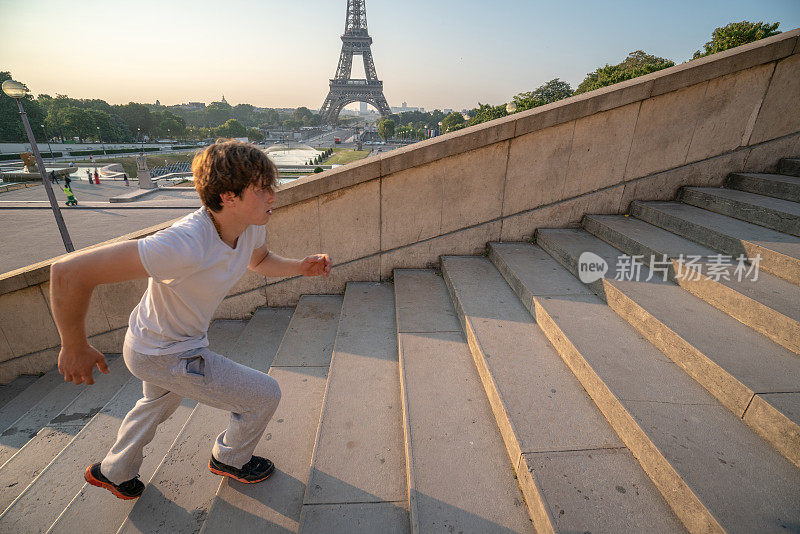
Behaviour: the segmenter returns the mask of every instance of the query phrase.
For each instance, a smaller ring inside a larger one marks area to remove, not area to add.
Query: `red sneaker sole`
[[[274,469],[268,474],[262,478],[255,480],[250,481],[242,479],[231,474],[226,472],[221,471],[216,469],[211,466],[209,461],[209,470],[214,474],[221,476],[225,476],[246,484],[251,484],[260,482],[269,478],[274,471]]]
[[[122,494],[112,485],[101,481],[95,478],[91,473],[91,466],[88,466],[85,472],[85,480],[90,484],[97,487],[103,488],[108,490],[118,498],[124,500],[129,500],[136,499],[140,496],[126,496]]]

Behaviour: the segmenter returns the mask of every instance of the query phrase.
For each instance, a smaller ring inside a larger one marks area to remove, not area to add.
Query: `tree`
[[[504,104],[496,106],[478,103],[478,107],[473,109],[469,113],[470,119],[468,123],[469,126],[478,124],[502,117],[507,115],[506,105]]]
[[[389,118],[381,119],[378,123],[378,132],[380,136],[384,141],[394,136],[395,130],[395,121]]]
[[[222,102],[213,102],[198,112],[198,124],[194,125],[204,126],[213,128],[221,125],[230,119],[234,118],[233,113],[233,109],[229,104]]]
[[[237,119],[229,119],[224,124],[213,130],[216,137],[228,138],[245,137],[247,134],[247,130]]]
[[[97,109],[90,109],[86,110],[82,110],[86,115],[90,124],[88,126],[90,131],[89,136],[105,142],[117,142],[124,141],[128,136],[128,132],[116,121],[114,116],[104,111]]]
[[[27,142],[28,140],[22,123],[17,104],[13,98],[9,97],[0,90],[0,140],[12,142]],[[35,137],[42,138],[44,135],[41,129],[40,125],[45,123],[45,112],[29,93],[22,98],[22,104],[30,122]],[[12,78],[10,72],[2,71],[0,74],[0,84],[4,81]]]
[[[96,133],[95,125],[89,113],[85,110],[72,106],[63,109],[60,113],[59,117],[65,137],[69,139],[77,136],[81,143],[86,137],[93,137]]]
[[[249,128],[247,131],[247,136],[250,140],[257,141],[262,141],[265,137],[263,133],[257,129],[255,128]]]
[[[729,24],[723,27],[716,28],[712,34],[712,39],[704,45],[704,51],[697,50],[693,56],[693,60],[702,57],[781,33],[777,29],[781,23],[777,22],[772,24],[762,22],[754,23],[747,21],[742,21]]]
[[[127,125],[132,135],[138,140],[139,135],[143,136],[146,135],[151,136],[155,134],[154,129],[157,124],[147,105],[132,102],[121,106],[115,106],[115,111]]]
[[[512,98],[517,107],[517,111],[529,109],[564,99],[573,95],[573,91],[568,83],[557,78],[545,83],[533,91],[520,93]]]
[[[463,128],[466,122],[462,114],[457,112],[453,112],[446,116],[442,121],[442,131],[446,133],[458,130]]]
[[[587,75],[576,90],[575,94],[582,93],[654,72],[674,65],[673,61],[648,54],[641,50],[638,50],[630,53],[626,59],[617,65],[606,65]]]
[[[184,125],[176,120],[171,118],[165,118],[158,124],[157,132],[160,137],[182,137],[185,129]]]

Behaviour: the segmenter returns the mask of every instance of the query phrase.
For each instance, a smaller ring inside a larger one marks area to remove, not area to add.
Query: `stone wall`
[[[268,279],[248,272],[234,287],[216,313],[219,318],[245,318],[259,306],[292,306],[303,293],[341,293],[347,281],[376,281],[391,278],[393,268],[435,265],[440,255],[482,253],[487,241],[529,240],[537,227],[576,226],[587,213],[624,213],[634,199],[671,199],[682,185],[721,185],[729,171],[773,171],[780,157],[800,155],[800,29],[575,97],[439,137],[293,182],[280,192],[267,232],[268,246],[278,254],[297,257],[316,252],[329,252],[335,264],[331,277]],[[48,306],[49,266],[55,259],[0,276],[0,383],[21,374],[46,370],[56,363],[58,337]],[[92,340],[104,352],[119,352],[127,316],[140,297],[144,281],[98,287],[87,322]],[[118,239],[136,239],[166,226],[162,224]]]

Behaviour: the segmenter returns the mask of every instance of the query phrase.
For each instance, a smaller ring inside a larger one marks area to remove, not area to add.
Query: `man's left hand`
[[[314,254],[303,259],[300,264],[300,271],[303,276],[321,276],[325,277],[329,276],[331,268],[331,264],[329,256],[326,254]]]

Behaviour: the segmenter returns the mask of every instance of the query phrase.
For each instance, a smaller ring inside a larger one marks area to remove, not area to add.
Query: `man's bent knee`
[[[257,386],[253,396],[253,411],[258,412],[269,418],[276,409],[281,399],[282,393],[278,384],[272,377],[266,376],[263,382]]]

